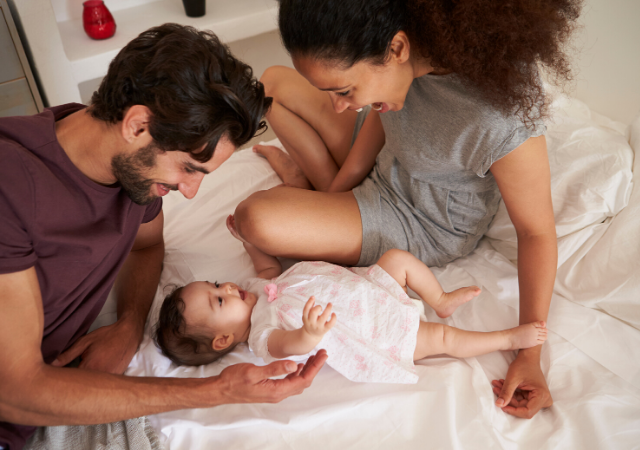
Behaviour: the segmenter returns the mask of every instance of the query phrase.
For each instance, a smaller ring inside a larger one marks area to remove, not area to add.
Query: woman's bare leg
[[[461,288],[449,293],[443,291],[442,287],[429,268],[412,254],[402,250],[394,249],[386,252],[379,260],[377,264],[393,277],[405,290],[407,286],[417,293],[428,305],[432,307],[438,316],[442,318],[450,316],[460,305],[469,301],[479,295],[481,291],[478,287],[474,286]]]
[[[239,204],[234,213],[236,230],[243,239],[270,255],[306,260],[319,260],[348,265],[355,265],[359,259],[362,245],[362,225],[359,208],[352,192],[328,193],[298,189],[289,187],[277,187],[270,190],[256,192]]]
[[[295,70],[280,66],[267,68],[260,80],[265,86],[266,95],[273,97],[273,104],[266,117],[273,130],[295,163],[318,191],[326,191],[344,162],[351,146],[351,141],[357,115],[355,111],[345,111],[339,114],[335,112],[328,93],[316,89]]]
[[[416,349],[414,353],[414,360],[418,360],[431,355],[446,354],[456,357],[472,357],[500,350],[513,350],[532,347],[542,344],[547,338],[547,331],[545,322],[541,321],[522,325],[508,330],[489,332],[481,332],[467,331],[437,323],[421,322],[418,332]]]

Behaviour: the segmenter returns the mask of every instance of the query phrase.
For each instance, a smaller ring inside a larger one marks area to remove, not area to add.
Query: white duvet
[[[325,365],[310,388],[302,394],[277,404],[229,405],[214,408],[171,412],[148,417],[172,450],[223,449],[533,449],[640,449],[640,188],[633,185],[633,152],[629,142],[640,152],[640,118],[630,129],[628,137],[622,125],[592,113],[582,103],[562,97],[555,103],[556,111],[547,135],[552,173],[552,188],[559,240],[559,268],[549,318],[550,337],[543,347],[542,364],[555,404],[529,420],[513,418],[495,407],[490,380],[504,377],[514,352],[498,352],[476,358],[431,357],[416,363],[419,380],[415,385],[353,383]],[[171,193],[164,205],[166,253],[164,270],[143,343],[126,373],[133,376],[200,377],[216,375],[226,366],[240,362],[264,363],[243,346],[217,363],[200,367],[177,367],[161,355],[148,336],[153,327],[166,285],[206,279],[240,282],[254,274],[250,260],[240,243],[227,232],[224,221],[238,203],[252,192],[281,183],[265,160],[246,149],[238,152],[216,172],[206,178],[196,198],[190,201]],[[489,331],[515,326],[518,320],[518,290],[515,260],[515,234],[502,205],[489,233],[472,254],[433,271],[447,291],[470,284],[483,287],[482,295],[459,308],[451,318],[442,321],[427,307],[427,318],[470,330]],[[637,159],[635,173],[640,173]]]

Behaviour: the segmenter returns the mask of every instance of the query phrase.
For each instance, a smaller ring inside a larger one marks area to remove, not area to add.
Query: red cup
[[[109,38],[115,34],[116,26],[114,19],[102,0],[91,0],[83,2],[83,23],[86,34],[90,37],[97,40]]]

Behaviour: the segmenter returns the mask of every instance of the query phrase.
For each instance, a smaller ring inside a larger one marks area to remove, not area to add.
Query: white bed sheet
[[[490,380],[504,377],[514,352],[498,352],[476,358],[432,357],[416,363],[420,380],[415,386],[353,383],[328,367],[323,367],[310,389],[279,404],[227,405],[214,408],[170,412],[149,417],[150,422],[164,436],[170,450],[223,449],[325,449],[329,448],[406,449],[640,449],[640,188],[628,179],[616,187],[616,199],[625,188],[630,192],[614,213],[570,233],[572,241],[561,248],[561,261],[549,318],[550,336],[542,351],[542,363],[555,403],[529,421],[510,417],[495,407]],[[165,200],[166,263],[143,343],[126,373],[133,376],[198,377],[215,375],[229,365],[241,362],[263,363],[244,346],[211,366],[177,367],[161,355],[149,337],[166,285],[206,279],[238,282],[254,274],[250,260],[240,243],[231,237],[223,224],[227,215],[233,212],[237,203],[256,190],[272,187],[280,182],[265,160],[247,150],[239,151],[215,173],[205,178],[200,191],[192,202],[172,193]],[[427,306],[427,318],[471,330],[495,330],[517,325],[518,307],[517,270],[509,258],[496,250],[501,240],[486,238],[472,254],[434,271],[446,290],[476,283],[484,289],[480,297],[461,307],[450,319],[439,320]],[[630,130],[636,151],[640,151],[640,118]],[[590,128],[595,125],[568,107],[561,110]],[[625,128],[613,122],[609,130],[618,134]],[[635,174],[640,172],[637,159]]]

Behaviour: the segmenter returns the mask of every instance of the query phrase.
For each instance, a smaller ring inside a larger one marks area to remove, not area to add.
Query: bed
[[[309,389],[278,404],[227,405],[214,408],[176,411],[147,417],[170,450],[227,449],[325,449],[329,448],[406,449],[623,449],[640,448],[640,188],[634,181],[633,149],[640,152],[640,117],[628,127],[592,112],[584,103],[557,94],[547,135],[559,250],[559,266],[548,323],[550,335],[542,350],[542,364],[555,404],[529,420],[513,418],[495,407],[490,380],[504,377],[515,352],[498,352],[475,358],[431,357],[416,363],[419,379],[416,385],[363,384],[351,382],[325,365]],[[219,170],[206,177],[197,196],[189,202],[176,192],[168,195],[164,203],[166,254],[164,268],[142,344],[126,373],[131,376],[202,377],[217,375],[224,367],[241,362],[264,364],[243,345],[217,363],[199,367],[178,367],[162,356],[150,337],[167,286],[184,284],[196,280],[241,281],[255,274],[249,256],[225,228],[225,219],[248,194],[281,183],[265,160],[247,149],[236,152]],[[483,293],[443,321],[426,306],[426,318],[466,329],[486,331],[516,326],[518,318],[518,293],[514,229],[502,204],[488,234],[473,253],[433,271],[446,290],[474,284],[482,287]],[[112,321],[115,308],[108,303],[97,323]],[[636,158],[635,173],[640,173],[640,164]]]

